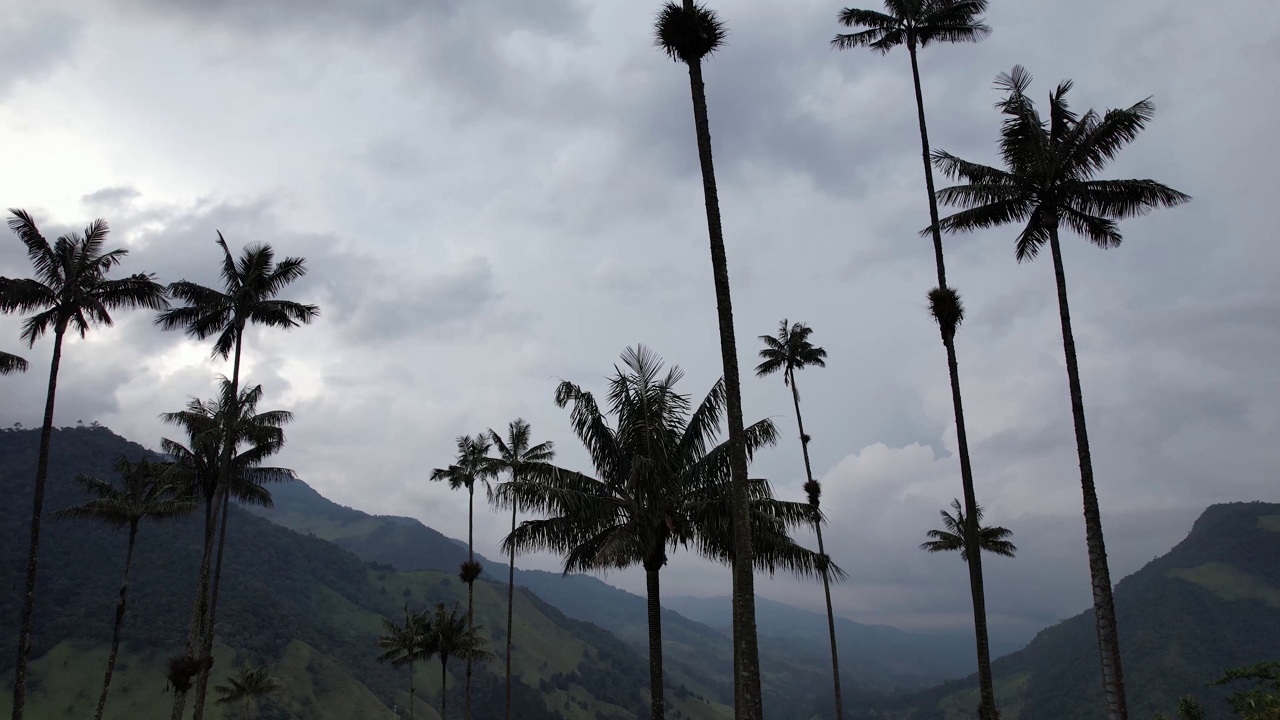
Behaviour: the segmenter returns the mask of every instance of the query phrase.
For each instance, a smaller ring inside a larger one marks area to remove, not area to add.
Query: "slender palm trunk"
[[[1076,351],[1071,325],[1065,276],[1057,229],[1056,225],[1050,227],[1050,243],[1056,282],[1064,348],[1081,476],[1088,555],[1107,716],[1107,720],[1127,720],[1128,716],[1113,595],[1090,454]]]
[[[195,703],[192,720],[203,720],[211,668],[212,646],[215,632],[216,612],[229,506],[229,497],[236,440],[236,427],[240,421],[239,388],[244,322],[237,319],[237,326],[230,394],[224,409],[226,426],[224,433],[219,472],[220,478],[219,483],[222,493],[222,516],[218,552],[207,615],[202,628],[203,635],[200,657],[208,659],[197,677]],[[230,413],[226,408],[235,408]]]
[[[442,657],[441,666],[441,676],[442,680],[441,687],[441,720],[447,720],[447,660]]]
[[[474,523],[473,519],[474,503],[474,483],[468,487],[469,495],[468,520],[468,562],[474,564],[474,549],[473,535]],[[465,706],[464,715],[467,720],[471,720],[472,665],[472,659],[469,655],[466,659],[465,676]],[[474,627],[473,605],[474,601],[474,577],[468,583],[468,608],[467,613],[468,631],[472,631]]]
[[[730,293],[730,285],[715,176],[704,81],[700,61],[688,62],[698,150],[702,176],[716,298],[727,407],[733,525],[733,620],[735,683],[735,717],[739,720],[762,720],[762,710],[758,642],[756,625],[753,569],[754,563],[746,462],[740,381]],[[690,14],[694,12],[693,0],[684,0],[684,11]]]
[[[205,530],[197,593],[193,608],[186,646],[186,656],[196,658],[196,651],[203,637],[203,624],[207,611],[209,595],[209,582],[217,527],[220,515],[220,507],[216,492],[214,496],[205,498]],[[186,691],[175,690],[175,698],[171,713],[171,720],[180,720],[185,710]]]
[[[650,679],[651,720],[664,720],[665,714],[661,619],[659,572],[658,567],[652,568],[646,567],[646,578]]]
[[[411,661],[409,664],[409,693],[410,697],[409,710],[409,720],[413,720],[414,716],[415,693],[414,680],[414,666]]]
[[[964,530],[968,547],[978,547],[977,505],[964,418],[953,332],[954,328],[942,328],[943,340],[947,358],[957,432],[957,440],[966,515],[968,519]],[[968,567],[975,626],[975,636],[980,692],[980,712],[984,720],[994,720],[998,717],[991,666],[985,607],[985,594],[980,552],[973,552],[967,563]],[[939,288],[948,289],[928,135],[915,42],[910,40],[908,46],[912,69],[922,147],[922,152]]]
[[[505,713],[505,720],[511,720],[512,700],[512,650],[514,583],[514,567],[515,551],[514,546],[510,549],[506,645],[505,662],[506,666]],[[516,531],[517,507],[513,500],[511,533]]]
[[[833,609],[831,599],[829,575],[820,518],[818,512],[817,494],[809,496],[815,512],[814,526],[820,556],[824,559],[821,572],[827,617],[832,663],[835,707],[837,720],[844,719],[842,693]],[[798,429],[800,435],[807,482],[817,484],[813,476],[808,449],[808,437],[804,430],[800,408],[798,390],[794,373],[787,370],[793,397]]]
[[[32,646],[33,621],[39,544],[45,490],[47,479],[57,380],[60,365],[66,321],[61,319],[56,326],[38,458],[34,492],[30,543],[18,649],[18,656],[14,679],[13,720],[22,720],[24,713],[26,685],[29,658]]]
[[[126,608],[128,583],[138,528],[138,520],[131,522],[130,527],[124,574],[120,590],[113,631],[112,642],[105,673],[104,684],[93,720],[102,720],[110,684],[118,654],[122,626]]]

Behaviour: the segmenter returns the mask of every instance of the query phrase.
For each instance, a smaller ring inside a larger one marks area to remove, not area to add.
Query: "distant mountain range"
[[[408,518],[374,516],[332,503],[301,482],[274,487],[275,510],[232,513],[215,673],[222,678],[238,662],[271,662],[286,687],[264,710],[260,720],[381,720],[408,703],[406,673],[374,662],[374,642],[382,617],[394,617],[405,601],[416,607],[465,597],[456,573],[466,546]],[[1133,720],[1172,709],[1179,695],[1193,691],[1217,702],[1202,686],[1227,667],[1280,658],[1280,506],[1253,503],[1210,507],[1184,542],[1116,587]],[[518,570],[516,689],[522,720],[625,720],[645,716],[647,677],[644,599],[591,577]],[[49,522],[42,553],[31,718],[83,720],[96,698],[123,554],[123,536],[89,522]],[[954,720],[971,716],[976,701],[972,678],[939,683],[972,672],[970,636],[921,634],[841,620],[838,624],[849,719]],[[169,702],[163,679],[163,661],[180,650],[195,581],[199,530],[195,521],[143,527],[121,661],[108,707],[107,720],[163,717]],[[995,662],[1004,720],[1091,720],[1098,716],[1100,686],[1091,614],[1085,613],[1041,632],[1030,645]],[[732,687],[727,598],[670,598],[663,612],[671,718],[731,718]],[[815,720],[831,716],[824,615],[760,599],[759,616],[768,720]],[[0,587],[13,588],[0,601],[0,682],[11,683],[37,431],[3,431],[0,439]],[[84,500],[70,481],[78,472],[108,477],[114,457],[147,452],[102,427],[55,431],[47,507],[50,511]],[[477,585],[477,613],[498,648],[505,628],[505,565],[486,561],[487,573]],[[474,710],[479,720],[501,717],[501,663],[478,670]],[[434,720],[440,668],[418,668],[416,717]],[[0,691],[0,715],[8,709],[9,695]],[[996,641],[997,652],[1014,649],[1005,641]]]

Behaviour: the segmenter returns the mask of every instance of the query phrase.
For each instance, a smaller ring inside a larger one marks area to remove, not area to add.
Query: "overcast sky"
[[[585,457],[551,395],[561,377],[598,390],[624,347],[643,342],[688,372],[683,389],[701,398],[721,373],[716,318],[686,71],[651,46],[651,20],[660,3],[587,0],[322,0],[130,0],[83,2],[0,2],[0,205],[30,210],[50,237],[106,217],[114,244],[132,250],[123,269],[215,283],[218,229],[235,248],[256,240],[307,259],[312,273],[288,292],[323,309],[316,325],[288,333],[253,330],[246,342],[245,376],[266,389],[265,406],[297,412],[281,461],[331,499],[371,512],[410,515],[454,537],[465,537],[465,497],[426,480],[430,469],[450,462],[456,436],[527,417],[538,440],[555,440],[563,464],[585,469]],[[1063,77],[1075,79],[1074,107],[1116,107],[1154,95],[1158,117],[1106,175],[1156,178],[1194,196],[1192,204],[1124,223],[1125,245],[1107,252],[1068,236],[1064,251],[1112,577],[1124,577],[1183,538],[1203,507],[1219,501],[1279,500],[1280,292],[1275,281],[1280,249],[1266,214],[1276,201],[1274,120],[1280,105],[1280,3],[1234,0],[1213,14],[1192,0],[993,0],[986,43],[925,50],[920,66],[935,147],[994,163],[996,75],[1020,62],[1033,73],[1038,101]],[[785,317],[810,323],[830,362],[799,377],[815,468],[825,484],[829,550],[852,578],[834,594],[841,615],[913,628],[965,627],[970,619],[963,563],[915,549],[960,486],[944,352],[924,304],[934,276],[920,154],[907,55],[829,50],[839,4],[815,1],[718,0],[730,41],[705,67],[742,368],[754,366],[757,340]],[[988,560],[988,611],[1006,629],[1036,630],[1090,605],[1079,485],[1050,260],[1017,265],[1011,228],[948,240],[949,275],[969,308],[958,349],[979,500],[992,521],[1014,529],[1021,558]],[[140,312],[65,348],[56,424],[96,420],[152,448],[166,431],[155,416],[214,390],[208,347],[159,330]],[[800,500],[803,472],[789,396],[778,377],[758,381],[744,372],[746,420],[774,417],[785,438],[752,467],[784,496]],[[0,349],[28,354],[32,372],[1,381],[0,425],[39,423],[50,342],[19,348],[17,318],[0,318]],[[728,573],[677,554],[663,587],[670,594],[728,595]],[[781,579],[760,584],[762,595],[817,609],[818,587]],[[495,558],[506,519],[481,512],[477,530],[481,552]],[[18,241],[0,240],[0,275],[28,274]],[[608,581],[642,592],[640,573],[610,574]],[[526,567],[557,568],[555,558],[527,558]]]

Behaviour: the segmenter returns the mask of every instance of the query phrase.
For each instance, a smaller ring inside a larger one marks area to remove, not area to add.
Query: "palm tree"
[[[28,368],[28,364],[26,360],[16,355],[0,351],[0,375],[26,372]]]
[[[229,496],[244,504],[271,507],[272,497],[265,484],[294,480],[297,476],[290,469],[262,466],[268,458],[281,450],[285,440],[282,426],[293,419],[288,411],[255,411],[263,393],[260,385],[240,390],[237,404],[227,404],[230,380],[222,376],[218,398],[209,400],[191,399],[184,410],[160,415],[162,421],[182,428],[188,437],[188,445],[163,437],[161,449],[173,459],[173,472],[185,488],[187,494],[203,503],[205,526],[201,568],[195,602],[202,624],[207,617],[212,634],[213,613],[205,609],[215,607],[220,581],[229,511],[220,501],[224,486]],[[198,654],[194,645],[188,647],[183,661],[171,667],[171,682],[177,695],[185,694],[190,686],[190,679],[211,664],[210,645]],[[233,455],[229,487],[222,484],[221,460],[225,434],[230,423],[234,448],[247,447]],[[209,577],[213,575],[212,605],[210,601]],[[181,704],[174,709],[181,716]]]
[[[970,556],[964,530],[967,525],[963,507],[958,499],[953,499],[951,505],[955,515],[941,509],[943,529],[932,529],[925,534],[932,539],[921,544],[920,548],[930,553],[945,552],[959,552],[962,560],[968,562]],[[1018,547],[1007,538],[1012,537],[1012,531],[1001,526],[982,526],[983,513],[980,506],[976,513],[975,522],[978,526],[978,546],[980,550],[1006,557],[1014,558]]]
[[[1132,142],[1153,116],[1155,108],[1149,99],[1100,115],[1091,110],[1079,117],[1069,109],[1065,97],[1073,85],[1067,79],[1050,96],[1049,121],[1043,120],[1026,92],[1032,77],[1018,65],[1011,73],[999,75],[995,84],[1007,94],[997,106],[1005,117],[998,144],[1006,171],[966,161],[939,150],[933,154],[935,165],[949,177],[969,183],[937,191],[939,200],[964,209],[938,222],[943,231],[956,232],[995,227],[1014,222],[1025,224],[1015,244],[1017,261],[1032,260],[1048,242],[1053,260],[1082,485],[1087,542],[1108,720],[1125,720],[1127,713],[1112,591],[1085,422],[1082,395],[1058,233],[1061,222],[1103,249],[1122,243],[1116,220],[1145,214],[1157,207],[1170,207],[1189,201],[1189,196],[1151,180],[1097,180],[1096,175],[1125,146]]]
[[[426,611],[411,613],[406,603],[404,609],[404,624],[400,625],[389,619],[383,619],[384,632],[376,641],[377,647],[384,652],[376,658],[380,662],[388,662],[394,667],[408,666],[409,674],[409,720],[414,718],[415,693],[414,684],[414,664],[429,659],[431,652],[428,646],[431,634],[431,618]]]
[[[450,658],[466,659],[469,668],[473,661],[491,658],[493,654],[486,648],[486,641],[479,633],[481,626],[473,625],[469,616],[460,616],[457,604],[451,610],[446,608],[443,602],[436,605],[434,618],[429,623],[425,643],[429,655],[433,653],[438,655],[441,665],[441,719],[446,720],[447,665]]]
[[[918,118],[938,283],[928,294],[931,314],[939,328],[947,359],[957,436],[957,453],[959,457],[963,494],[969,517],[974,517],[977,504],[966,431],[955,344],[955,334],[964,317],[964,310],[958,291],[947,283],[941,233],[937,228],[938,213],[930,155],[930,150],[918,62],[918,50],[935,43],[977,42],[990,35],[990,28],[981,21],[988,0],[884,0],[885,12],[848,8],[840,12],[839,21],[846,27],[863,29],[853,33],[836,35],[831,45],[840,50],[865,46],[884,55],[899,45],[906,45],[910,57]],[[975,625],[975,640],[978,665],[980,716],[990,720],[998,717],[990,661],[981,557],[976,555],[967,562]],[[977,533],[976,525],[966,531]]]
[[[311,322],[320,312],[316,306],[278,299],[278,295],[289,285],[306,274],[305,258],[288,257],[277,263],[271,245],[256,243],[246,246],[237,261],[219,231],[217,242],[223,253],[221,272],[222,290],[183,280],[170,284],[169,294],[186,304],[160,314],[155,322],[166,330],[182,328],[188,336],[200,340],[216,336],[212,357],[232,360],[232,377],[226,389],[227,407],[238,397],[244,333],[249,323],[287,329]],[[216,592],[205,609],[197,599],[188,638],[188,656],[193,655],[198,644],[201,656],[208,656],[212,646],[216,606]],[[231,433],[224,433],[219,468],[222,487],[229,486],[234,450]],[[203,719],[209,672],[207,668],[198,675],[193,720]],[[186,692],[175,693],[173,720],[182,718]],[[231,496],[223,490],[220,497],[220,513],[226,514]],[[207,582],[207,565],[202,566],[203,582]]]
[[[269,668],[265,666],[252,667],[240,666],[236,676],[228,678],[227,684],[215,686],[215,691],[220,695],[217,704],[230,704],[243,701],[245,710],[244,719],[251,720],[253,706],[263,698],[277,691],[283,687],[282,683],[270,674]]]
[[[163,520],[188,514],[194,509],[194,503],[181,495],[169,472],[169,464],[152,462],[144,458],[135,463],[122,456],[112,466],[121,476],[121,482],[114,484],[88,475],[79,475],[76,480],[93,499],[55,513],[52,518],[84,518],[128,528],[128,540],[123,578],[119,593],[111,644],[103,686],[94,717],[98,720],[102,718],[118,653],[122,625],[125,613],[129,578],[137,535],[141,521],[145,519]]]
[[[498,490],[504,499],[550,515],[547,519],[526,521],[503,542],[507,549],[562,552],[565,573],[641,566],[645,568],[649,626],[651,718],[664,717],[659,573],[667,560],[668,549],[692,543],[701,555],[731,564],[736,552],[728,491],[731,461],[728,442],[713,447],[726,401],[725,383],[719,381],[699,406],[691,411],[689,398],[674,389],[684,373],[674,366],[664,376],[662,359],[643,346],[626,351],[609,384],[608,407],[616,422],[611,427],[592,394],[569,382],[562,382],[555,393],[558,406],[572,405],[571,424],[591,456],[598,479],[559,468],[505,484]],[[775,501],[766,481],[754,479],[750,484],[756,565],[770,572],[780,568],[803,574],[816,574],[818,556],[795,545],[785,530],[810,521],[814,512],[804,504]],[[768,419],[746,428],[747,453],[776,443],[776,429]]]
[[[103,251],[109,228],[105,220],[95,220],[80,234],[68,233],[50,244],[40,232],[32,216],[22,210],[12,209],[8,225],[25,246],[36,277],[19,280],[0,276],[0,312],[32,314],[23,323],[22,339],[31,347],[44,333],[52,331],[54,339],[33,496],[31,533],[14,684],[13,720],[21,720],[24,715],[27,672],[32,640],[35,587],[43,503],[47,477],[57,382],[64,338],[69,328],[83,337],[96,325],[112,326],[112,310],[143,308],[157,310],[167,307],[164,287],[155,282],[153,275],[143,273],[112,280],[106,277],[129,253],[124,249]]]
[[[763,716],[757,631],[756,627],[750,510],[743,412],[727,260],[713,159],[702,62],[723,45],[728,30],[713,11],[690,0],[664,3],[655,21],[655,42],[670,58],[688,66],[696,137],[703,184],[719,329],[724,381],[726,386],[732,493],[736,556],[741,560],[733,565],[733,623],[735,674],[735,711],[739,719],[760,720]]]
[[[473,437],[461,436],[456,439],[458,452],[456,463],[445,468],[433,469],[430,480],[447,482],[452,490],[466,489],[468,496],[468,560],[460,567],[460,578],[468,587],[467,621],[470,626],[474,621],[473,611],[474,603],[474,582],[481,574],[482,566],[474,560],[474,497],[476,483],[483,483],[488,492],[488,481],[496,473],[496,468],[488,454],[492,446],[488,434],[482,433]],[[471,712],[472,661],[467,659],[466,670],[465,717],[470,720]]]
[[[530,425],[521,418],[509,423],[506,440],[493,429],[489,429],[489,438],[498,456],[491,462],[494,473],[507,472],[510,482],[518,482],[525,476],[534,473],[546,473],[555,454],[553,443],[549,441],[531,446]],[[512,653],[515,546],[510,549],[505,662],[506,666],[505,719],[511,720],[512,700]],[[519,504],[512,499],[510,503],[512,514],[511,532],[515,531]],[[501,507],[502,499],[495,495],[494,499]]]
[[[776,336],[763,335],[759,338],[765,346],[758,353],[762,361],[756,368],[756,377],[765,377],[782,370],[784,383],[791,388],[807,479],[805,489],[814,512],[814,527],[820,556],[826,557],[819,513],[821,486],[813,477],[808,448],[810,436],[805,433],[799,403],[795,372],[809,366],[825,367],[826,350],[812,344],[808,339],[813,330],[803,323],[789,324],[785,318],[781,322]],[[834,618],[830,592],[830,583],[824,566],[820,568],[826,605],[833,671],[834,695],[837,720],[843,720],[844,715]]]

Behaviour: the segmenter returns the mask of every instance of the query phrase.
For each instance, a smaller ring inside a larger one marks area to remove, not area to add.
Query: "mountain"
[[[1224,669],[1280,659],[1280,505],[1255,502],[1212,505],[1198,518],[1188,536],[1173,549],[1118,583],[1114,590],[1130,718],[1151,719],[1158,712],[1172,713],[1180,696],[1194,694],[1201,699],[1209,718],[1230,716],[1222,697],[1238,688],[1205,688],[1205,684],[1222,676]],[[992,663],[1004,720],[1093,720],[1101,715],[1102,692],[1093,613],[1091,609],[1039,633],[1027,647]],[[946,720],[964,718],[977,704],[974,678],[968,677],[886,705],[864,717]]]
[[[466,557],[465,547],[410,518],[375,516],[333,503],[300,481],[275,490],[275,507],[262,516],[295,530],[329,540],[367,560],[389,564],[400,570],[432,570],[452,573]],[[884,626],[862,625],[842,618],[838,620],[842,673],[855,696],[860,688],[870,697],[880,698],[884,691],[902,688],[922,688],[971,672],[975,667],[972,636],[967,634],[915,634]],[[829,654],[825,616],[757,598],[766,686],[773,684],[773,701],[778,708],[811,707],[814,696],[826,700],[829,683]],[[666,670],[682,680],[687,676],[703,683],[731,687],[732,677],[727,671],[715,672],[710,668],[731,668],[732,650],[727,632],[730,599],[674,598],[664,599],[663,621]],[[646,600],[589,576],[516,569],[516,581],[570,617],[594,623],[633,645],[641,653],[647,652]],[[504,575],[506,564],[481,559],[487,574]],[[1012,643],[996,643],[996,651],[1013,650]]]
[[[389,565],[370,563],[330,542],[293,531],[236,508],[230,517],[214,679],[221,682],[239,662],[270,663],[285,687],[261,712],[261,720],[383,720],[408,703],[407,672],[377,663],[374,642],[384,617],[396,617],[405,603],[418,609],[438,602],[465,601],[465,588],[452,572],[400,572]],[[82,720],[92,712],[104,666],[126,540],[121,533],[88,521],[48,521],[43,532],[28,718]],[[631,646],[595,625],[568,617],[525,589],[517,594],[516,621],[522,630],[515,643],[515,698],[522,720],[630,720],[647,706],[647,660]],[[171,700],[164,678],[165,659],[181,652],[196,582],[200,539],[198,519],[144,525],[138,540],[121,656],[106,713],[108,720],[163,717]],[[38,432],[0,431],[0,538],[0,586],[14,590],[0,595],[0,685],[11,687],[20,607]],[[111,478],[111,462],[121,454],[136,458],[150,453],[102,428],[66,428],[54,432],[46,505],[50,512],[85,500],[72,480],[78,472]],[[683,691],[670,693],[673,717],[728,718],[722,690],[686,677]],[[501,717],[503,698],[502,663],[479,664],[475,681],[475,713],[478,718]],[[500,642],[506,601],[506,586],[481,580],[476,586],[476,612],[495,646]],[[438,720],[439,664],[418,665],[416,717]],[[461,667],[450,666],[450,704],[461,701]],[[8,711],[12,693],[0,692],[0,716]],[[457,546],[448,542],[423,552],[454,552]],[[221,707],[211,705],[211,720],[222,718]]]

